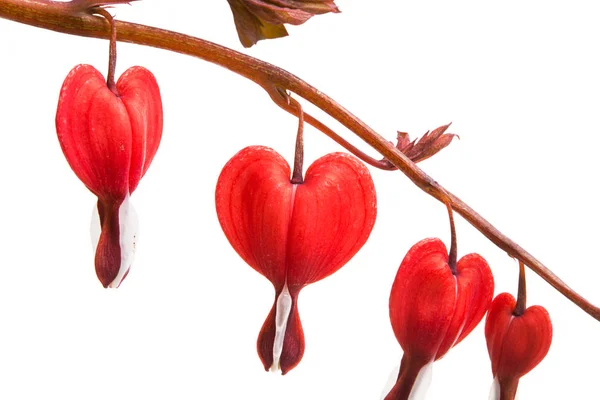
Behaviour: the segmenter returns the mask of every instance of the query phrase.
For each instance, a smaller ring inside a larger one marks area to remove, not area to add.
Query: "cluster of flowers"
[[[302,359],[305,340],[298,310],[298,295],[303,288],[334,273],[349,261],[367,241],[376,220],[377,206],[375,187],[368,169],[356,157],[343,153],[328,154],[314,162],[300,181],[290,180],[291,169],[285,159],[269,147],[252,146],[239,151],[223,168],[216,187],[216,211],[225,236],[243,260],[272,283],[275,289],[274,303],[259,333],[257,347],[259,356],[266,370],[280,370],[284,375],[297,366]],[[453,243],[450,252],[439,238],[421,240],[409,250],[400,265],[390,294],[389,309],[392,328],[404,352],[397,382],[385,399],[409,399],[432,364],[460,342],[487,316],[485,331],[494,379],[494,394],[496,399],[513,399],[520,378],[538,364],[548,352],[552,337],[552,326],[547,311],[538,305],[527,309],[506,292],[493,299],[494,279],[487,262],[478,254],[468,254],[457,261]],[[69,73],[61,89],[56,118],[56,126],[59,142],[70,166],[87,188],[97,196],[97,221],[100,228],[94,238],[96,274],[104,287],[118,287],[128,274],[136,247],[137,217],[129,200],[150,165],[161,140],[163,119],[160,92],[155,78],[146,68],[138,67],[129,68],[114,85],[92,66],[79,64]],[[245,13],[251,11],[256,19],[269,21],[268,16],[282,16],[282,6],[302,3],[301,12],[285,14],[299,22],[318,12],[336,11],[333,1],[312,2],[278,0],[274,2],[229,0],[240,31]]]

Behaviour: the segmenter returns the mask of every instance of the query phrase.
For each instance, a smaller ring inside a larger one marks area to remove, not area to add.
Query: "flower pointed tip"
[[[266,371],[271,373],[276,374],[280,372],[282,372],[281,371],[279,363],[275,364],[275,361],[271,366],[266,368]]]
[[[284,376],[291,370],[291,368],[288,370],[283,370],[282,368],[281,372],[281,375]]]

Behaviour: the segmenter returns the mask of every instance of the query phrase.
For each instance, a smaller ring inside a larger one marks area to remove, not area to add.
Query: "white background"
[[[264,372],[255,350],[256,337],[274,299],[271,284],[239,259],[221,232],[214,209],[214,188],[221,168],[239,149],[252,144],[270,145],[291,161],[297,121],[276,107],[258,86],[221,68],[193,58],[135,45],[119,44],[118,75],[131,65],[142,65],[153,71],[162,89],[165,123],[161,149],[132,199],[139,213],[141,236],[133,269],[119,290],[104,290],[95,275],[88,228],[95,197],[78,181],[61,153],[54,127],[57,98],[64,76],[78,63],[90,63],[106,73],[107,42],[70,36],[0,20],[2,85],[0,91],[0,399],[377,399],[402,354],[390,327],[387,304],[393,278],[406,251],[421,238],[436,236],[449,241],[445,208],[415,187],[401,173],[371,170],[378,192],[378,219],[369,241],[351,262],[332,277],[306,288],[300,296],[300,311],[306,335],[306,353],[300,365],[285,377]],[[451,121],[462,139],[420,166],[542,261],[594,304],[600,304],[598,167],[600,91],[598,1],[504,1],[495,6],[476,1],[337,0],[343,14],[316,17],[284,39],[264,42],[246,52],[285,68],[324,91],[392,141],[398,129],[417,135]],[[554,322],[554,342],[546,359],[520,382],[520,399],[598,399],[599,324],[533,274],[529,273],[529,304],[543,304]],[[180,31],[240,49],[227,1],[146,1],[115,9],[118,18]],[[467,339],[436,364],[428,399],[486,399],[492,378],[481,324]],[[517,290],[517,264],[458,217],[459,255],[477,251],[488,259],[496,278],[496,292]],[[307,163],[340,147],[310,127],[306,133]],[[331,121],[331,125],[358,144],[350,134]]]

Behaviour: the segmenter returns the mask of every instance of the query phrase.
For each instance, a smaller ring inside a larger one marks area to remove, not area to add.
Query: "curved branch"
[[[273,96],[274,88],[282,88],[292,92],[313,104],[337,120],[378,152],[393,165],[405,174],[414,184],[433,197],[442,202],[448,199],[453,209],[491,241],[511,256],[520,260],[557,290],[591,316],[600,321],[600,308],[593,305],[567,285],[532,255],[500,232],[485,219],[460,199],[446,190],[412,162],[389,142],[362,121],[322,92],[290,73],[273,65],[211,42],[179,33],[143,25],[118,21],[116,25],[117,29],[117,39],[121,41],[154,47],[196,57],[228,69],[262,86],[271,96],[276,103],[281,106],[281,94]],[[0,0],[0,17],[29,25],[64,33],[82,36],[109,39],[110,31],[103,18],[91,16],[82,7],[80,2],[62,3],[44,0]],[[305,120],[320,129],[324,126],[308,116]],[[287,112],[294,113],[291,109],[282,106]]]
[[[304,121],[308,123],[320,131],[366,163],[376,168],[389,171],[398,169],[386,159],[378,160],[365,153],[353,145],[319,120],[306,112],[302,111]],[[299,113],[297,107],[294,107],[289,100],[289,95],[274,86],[269,87],[265,87],[271,98],[279,107],[291,114],[299,118]]]

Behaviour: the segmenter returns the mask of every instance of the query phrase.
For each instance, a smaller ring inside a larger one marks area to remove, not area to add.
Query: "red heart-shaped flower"
[[[541,362],[548,352],[552,341],[552,324],[547,310],[541,306],[533,306],[526,309],[522,315],[514,315],[516,300],[510,293],[502,293],[495,298],[490,307],[486,320],[485,332],[489,356],[492,363],[492,372],[499,386],[499,391],[504,394],[504,398],[514,398],[518,384],[519,379],[530,371]]]
[[[162,106],[159,89],[153,74],[143,67],[130,67],[119,79],[116,85],[118,95],[109,89],[101,73],[89,65],[79,65],[73,68],[65,80],[61,89],[56,118],[56,126],[59,142],[69,165],[82,182],[98,197],[98,211],[102,230],[96,250],[95,264],[98,277],[105,287],[119,285],[129,270],[131,259],[132,244],[126,245],[130,250],[124,251],[123,232],[131,230],[123,226],[124,218],[134,213],[126,200],[136,188],[140,180],[147,170],[158,148],[162,133]]]
[[[303,287],[331,275],[351,259],[367,240],[376,219],[376,202],[375,189],[367,168],[355,157],[342,153],[329,154],[315,161],[308,169],[303,184],[290,183],[290,167],[278,153],[266,147],[252,146],[242,150],[226,164],[218,180],[216,191],[216,210],[223,231],[236,252],[252,267],[272,282],[276,292],[275,303],[261,330],[258,341],[258,352],[266,369],[280,367],[284,374],[297,365],[303,354],[304,342],[302,329],[297,309],[297,295]]]
[[[448,252],[443,242],[437,238],[421,240],[410,249],[401,264],[392,287],[390,298],[390,318],[394,332],[404,352],[400,373],[395,387],[385,399],[407,399],[420,370],[427,364],[443,357],[449,349],[459,343],[474,329],[484,316],[492,299],[494,288],[493,276],[485,259],[475,253],[466,255],[458,261],[455,276],[448,264]]]
[[[118,97],[109,89],[101,73],[91,65],[78,65],[72,69],[62,85],[56,117],[56,125],[59,142],[70,166],[83,183],[100,199],[106,202],[122,200],[134,191],[148,168],[158,148],[162,133],[162,106],[159,89],[153,74],[143,67],[131,67],[119,79],[117,84]]]

